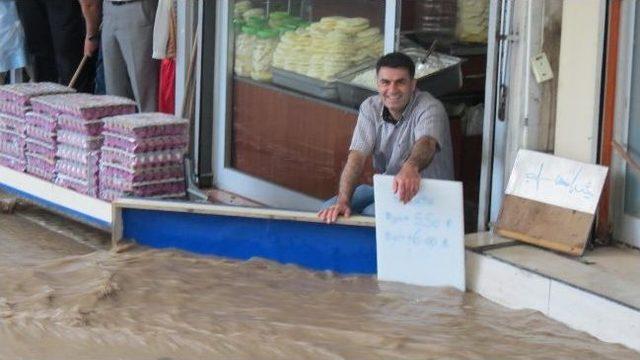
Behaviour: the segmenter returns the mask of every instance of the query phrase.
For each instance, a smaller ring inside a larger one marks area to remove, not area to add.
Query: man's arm
[[[350,200],[354,190],[362,173],[367,156],[360,151],[352,150],[348,156],[347,162],[340,177],[339,190],[336,204],[320,211],[318,215],[322,220],[328,223],[332,223],[336,221],[339,215],[343,215],[348,218],[351,215]]]
[[[84,53],[85,56],[92,56],[98,48],[99,38],[98,40],[101,14],[101,0],[79,0],[85,22],[85,30]]]
[[[400,200],[404,203],[409,202],[417,193],[420,187],[420,179],[421,181],[420,171],[427,167],[431,162],[437,150],[437,140],[430,136],[423,136],[417,140],[412,149],[409,158],[406,160],[398,174],[394,177],[393,184],[393,191],[398,194]]]

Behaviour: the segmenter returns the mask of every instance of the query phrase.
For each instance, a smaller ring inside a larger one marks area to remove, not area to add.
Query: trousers
[[[119,5],[115,5],[109,0],[103,0],[103,18],[102,39],[103,62],[106,90],[107,94],[127,97],[136,100],[139,111],[144,112],[156,112],[158,87],[158,62],[152,58],[153,32],[157,0],[141,0],[129,2]]]
[[[357,214],[368,216],[375,216],[374,191],[373,187],[365,184],[361,184],[355,189],[351,199],[351,207],[352,213]],[[322,206],[322,210],[336,204],[337,200],[337,196],[334,197],[324,202]]]
[[[85,31],[84,20],[78,0],[17,0],[16,4],[19,16],[24,29],[28,55],[32,57],[35,81],[50,81],[67,85],[75,72],[83,57]],[[95,73],[95,55],[85,66],[76,83],[76,90],[83,92],[93,92]]]

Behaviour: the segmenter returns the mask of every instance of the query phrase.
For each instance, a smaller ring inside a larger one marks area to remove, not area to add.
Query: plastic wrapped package
[[[111,202],[120,198],[124,198],[134,196],[121,191],[115,190],[107,188],[101,186],[99,189],[99,195],[100,199]],[[184,198],[186,194],[184,191],[173,193],[169,193],[147,196],[147,198],[156,199],[169,199]]]
[[[148,184],[133,185],[130,189],[126,190],[115,188],[113,183],[106,182],[106,183],[101,180],[100,187],[100,193],[103,197],[109,192],[121,193],[124,196],[145,197],[162,196],[160,195],[184,196],[186,192],[184,180],[180,180],[163,182],[159,182]]]
[[[28,125],[36,126],[43,129],[46,129],[52,132],[56,131],[56,122],[57,124],[56,118],[52,116],[31,111],[26,114],[24,118],[24,122]]]
[[[53,181],[55,177],[55,160],[48,157],[40,154],[27,152],[25,153],[26,165],[26,172],[41,178],[49,181]]]
[[[237,36],[235,40],[235,47],[234,70],[235,74],[239,76],[249,77],[251,75],[252,65],[252,56],[256,38],[255,34],[257,30],[254,28],[248,26],[244,26],[241,31]]]
[[[38,154],[43,156],[49,159],[55,159],[56,153],[56,142],[48,142],[35,139],[27,137],[25,141],[25,152],[27,153]]]
[[[101,120],[89,120],[89,121],[72,116],[63,114],[57,117],[58,130],[66,130],[70,131],[77,132],[90,136],[97,136],[101,135],[105,123]]]
[[[101,157],[104,163],[116,164],[131,169],[137,169],[160,166],[181,164],[183,160],[184,152],[183,150],[167,150],[163,151],[134,154],[119,149],[108,147],[103,147]]]
[[[75,191],[83,194],[97,198],[99,195],[99,187],[97,183],[90,180],[82,179],[77,178],[63,174],[58,174],[55,178],[54,183],[58,185]]]
[[[0,99],[3,100],[12,102],[18,105],[29,105],[31,97],[54,94],[72,93],[76,91],[69,87],[55,83],[49,82],[41,82],[39,83],[19,83],[0,86]]]
[[[0,100],[0,113],[12,115],[20,117],[24,117],[26,113],[32,110],[31,106],[26,106],[18,104],[8,101],[4,100]]]
[[[140,139],[144,138],[173,135],[180,135],[187,136],[188,120],[162,113],[139,113],[135,114],[116,116],[103,119],[105,123],[104,128],[105,132],[120,134]]]
[[[104,146],[121,149],[129,152],[136,153],[159,151],[173,149],[182,149],[186,151],[186,148],[188,140],[186,136],[182,135],[173,135],[153,137],[139,139],[137,138],[115,133],[104,132]]]
[[[98,150],[89,151],[71,146],[63,144],[58,144],[56,154],[58,158],[70,160],[78,163],[87,165],[96,166],[99,164],[100,156],[100,151]]]
[[[272,70],[273,56],[278,43],[278,32],[270,29],[262,30],[257,32],[255,43],[252,54],[252,61],[251,78],[258,81],[270,81],[272,78]]]
[[[26,127],[26,136],[33,139],[41,140],[46,142],[55,143],[56,137],[56,132],[43,128],[29,124]]]
[[[0,165],[20,172],[25,172],[26,168],[26,161],[24,157],[17,157],[6,154],[0,153]]]
[[[110,177],[102,177],[102,181],[103,187],[115,190],[118,190],[132,193],[140,196],[149,195],[156,195],[162,193],[161,189],[176,190],[175,184],[179,183],[184,184],[184,178],[177,178],[157,180],[141,182],[132,182],[127,179],[112,176]],[[171,193],[176,191],[167,191]]]
[[[85,164],[79,163],[66,159],[59,158],[56,162],[56,170],[58,174],[62,174],[70,176],[79,179],[91,180],[97,184],[99,175],[99,166],[96,164]]]
[[[62,129],[57,131],[57,140],[59,144],[64,144],[72,146],[78,148],[86,150],[99,150],[102,145],[104,140],[104,136],[92,136],[85,134],[77,132]]]
[[[101,162],[100,165],[100,176],[103,178],[110,178],[108,177],[118,178],[131,183],[138,183],[161,180],[172,179],[179,179],[184,178],[184,167],[180,164],[136,170],[129,169],[120,165]]]
[[[133,101],[127,98],[108,95],[97,95],[82,93],[71,93],[73,94],[49,95],[36,97],[31,99],[32,106],[34,111],[54,115],[66,114],[87,120],[92,120],[99,119],[103,117],[134,113],[136,109]]]
[[[5,130],[14,132],[24,134],[26,125],[25,119],[21,117],[16,116],[7,114],[0,114],[0,130]]]
[[[457,6],[458,10],[457,15],[456,32],[456,36],[459,41],[485,43],[487,43],[489,11],[489,0],[457,0]]]
[[[0,130],[0,153],[14,157],[24,159],[25,143],[25,137],[22,135],[14,132],[4,131]]]

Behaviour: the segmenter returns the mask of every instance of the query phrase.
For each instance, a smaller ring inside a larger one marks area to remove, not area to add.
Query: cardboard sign
[[[376,226],[377,270],[379,280],[394,281],[426,286],[451,286],[465,292],[464,233],[462,183],[458,182],[438,180],[422,180],[420,191],[409,203],[403,204],[393,192],[392,188],[393,176],[383,175],[374,175],[374,183]]]
[[[595,214],[596,209],[607,174],[607,168],[599,165],[584,163],[530,150],[519,150],[505,193],[514,196],[591,214]]]

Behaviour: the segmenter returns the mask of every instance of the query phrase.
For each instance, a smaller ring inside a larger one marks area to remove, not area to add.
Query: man
[[[362,103],[353,136],[347,161],[341,175],[338,195],[328,201],[318,215],[323,220],[328,223],[334,223],[340,215],[349,217],[352,212],[373,216],[375,212],[373,190],[371,186],[363,184],[356,187],[368,156],[373,155],[374,172],[395,176],[393,182],[393,190],[402,202],[407,203],[415,196],[419,189],[421,178],[453,180],[453,161],[448,117],[442,104],[428,93],[416,91],[415,66],[411,58],[398,52],[385,55],[378,60],[376,67],[378,94],[367,99]]]
[[[158,69],[157,61],[152,58],[152,53],[154,22],[158,0],[103,0],[103,18],[102,43],[104,74],[107,94],[127,97],[135,100],[141,112],[152,112],[156,110],[157,101]]]
[[[33,60],[34,81],[49,81],[68,84],[79,65],[84,55],[92,55],[97,47],[97,27],[96,18],[92,18],[92,10],[85,7],[93,0],[18,0],[16,5],[25,33],[27,49]],[[95,61],[92,57],[84,68],[75,84],[76,89],[82,92],[92,92],[95,73]],[[84,19],[83,14],[89,18]]]

